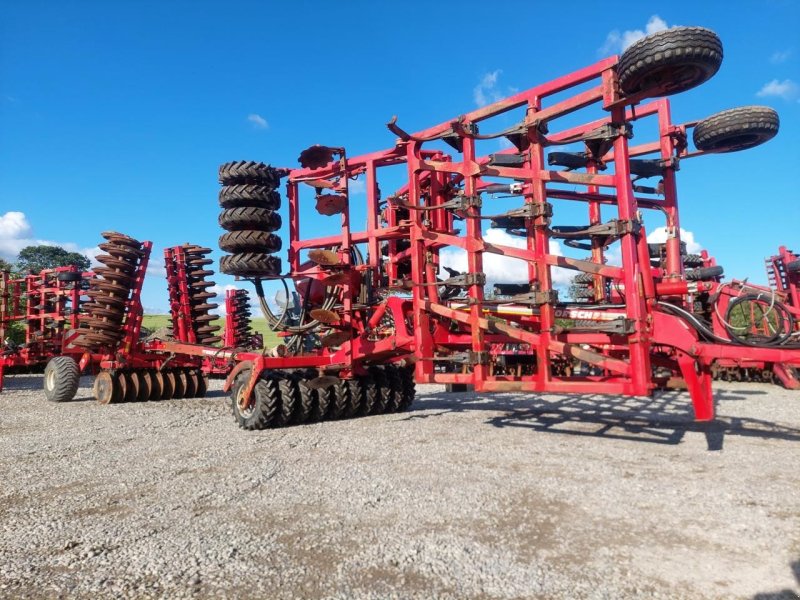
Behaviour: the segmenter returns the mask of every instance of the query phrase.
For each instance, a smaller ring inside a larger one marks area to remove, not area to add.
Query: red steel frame
[[[24,323],[25,341],[19,349],[0,352],[0,392],[3,388],[4,372],[6,368],[45,365],[50,358],[60,353],[62,339],[67,331],[77,327],[82,290],[80,281],[66,282],[59,279],[59,273],[74,273],[88,278],[89,273],[82,274],[74,265],[43,270],[39,273],[13,278],[6,272],[0,272],[0,343],[5,342],[11,323],[18,322]],[[47,305],[53,306],[48,310]]]
[[[788,271],[787,265],[800,261],[800,256],[784,246],[780,246],[777,254],[765,260],[767,273],[770,284],[781,297],[785,299],[786,303],[793,315],[797,318],[798,326],[800,326],[800,271]]]
[[[695,123],[672,125],[668,99],[659,99],[634,108],[644,97],[618,95],[614,57],[411,135],[392,122],[389,128],[400,136],[393,148],[352,158],[341,157],[323,167],[290,170],[288,180],[290,277],[323,280],[337,270],[356,274],[340,284],[339,322],[336,327],[351,337],[337,349],[283,358],[245,357],[229,377],[226,388],[240,370],[253,368],[246,394],[251,392],[261,370],[313,366],[345,378],[371,364],[403,359],[415,362],[417,382],[471,384],[479,391],[583,392],[649,396],[658,384],[653,375],[654,359],[684,380],[691,396],[697,420],[711,420],[714,414],[710,369],[714,361],[737,358],[744,351],[740,345],[705,342],[684,320],[660,308],[659,301],[668,300],[686,305],[697,291],[715,291],[716,282],[686,282],[680,252],[680,226],[675,175],[679,160],[704,154],[688,151],[687,132]],[[601,206],[616,206],[622,267],[605,265],[602,246],[594,241],[591,261],[569,258],[550,253],[550,200],[587,202],[592,225],[601,223]],[[586,331],[559,325],[555,319],[562,309],[554,300],[551,268],[557,266],[620,281],[626,293],[623,307],[594,307],[588,320],[625,320],[626,332]],[[352,232],[349,205],[340,214],[341,233],[312,239],[300,239],[300,184],[329,189],[349,199],[349,178],[365,175],[367,200],[367,230]],[[517,185],[530,212],[526,219],[527,247],[523,249],[484,241],[481,227],[482,203],[475,198],[498,179]],[[512,311],[484,299],[483,258],[486,252],[527,261],[534,304]],[[617,127],[599,159],[615,165],[614,174],[604,174],[591,167],[584,173],[545,169],[545,145],[585,137],[605,124]],[[515,167],[493,165],[489,158],[476,156],[477,125],[514,109],[526,111],[523,121],[514,132],[521,134],[524,163]],[[467,252],[467,297],[456,303],[439,299],[437,279],[440,252],[449,246]],[[494,344],[529,344],[537,357],[530,374],[491,374],[486,360]],[[656,153],[664,162],[663,198],[637,196],[631,181],[630,159]],[[667,217],[666,270],[651,269],[644,225],[639,217],[641,209],[656,209]],[[379,169],[399,164],[407,165],[408,183],[393,196],[382,226],[378,181]],[[392,297],[368,307],[353,304],[358,280],[368,278],[374,286],[411,287],[411,299]],[[604,118],[554,133],[543,133],[562,117],[597,103],[607,112]],[[630,146],[627,124],[650,116],[658,118],[659,140]],[[753,359],[800,366],[800,350],[747,347],[747,354]],[[310,267],[301,255],[305,250],[335,247],[340,262],[332,267]],[[376,341],[368,335],[388,310],[397,324],[394,336]],[[463,236],[453,234],[451,205],[457,185],[467,229]],[[563,360],[587,362],[598,374],[577,376],[560,374]],[[429,141],[455,137],[461,149],[456,157],[425,146]],[[438,360],[453,360],[462,356],[463,373],[443,372],[435,367]],[[593,86],[546,106],[546,100],[589,82]],[[368,258],[364,264],[353,264],[351,248],[365,244]],[[411,281],[397,281],[397,265],[410,259]],[[381,261],[381,245],[389,243],[389,259],[385,268]],[[409,249],[397,249],[400,240],[410,241]],[[655,351],[667,348],[672,358],[665,358]],[[581,191],[566,190],[561,183],[586,189]]]
[[[126,302],[123,326],[124,335],[117,345],[100,349],[94,352],[90,352],[73,344],[74,338],[78,333],[77,329],[65,336],[61,354],[74,357],[78,363],[81,372],[88,369],[95,373],[101,370],[132,369],[160,369],[167,366],[174,367],[201,368],[201,352],[196,350],[190,353],[184,352],[161,352],[161,341],[145,342],[140,340],[143,315],[141,292],[153,244],[146,240],[142,245],[143,255],[134,273],[130,296]],[[190,344],[184,344],[191,349],[196,347]]]

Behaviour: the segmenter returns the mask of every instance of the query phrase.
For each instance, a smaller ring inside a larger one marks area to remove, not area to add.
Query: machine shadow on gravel
[[[798,595],[796,591],[788,589],[778,591],[759,593],[753,596],[752,600],[792,600],[798,598]],[[800,558],[790,564],[791,569],[798,586],[800,586]]]
[[[511,394],[493,394],[481,397],[453,399],[451,393],[429,394],[419,397],[415,412],[406,418],[412,419],[434,417],[456,412],[481,411],[506,413],[488,419],[486,423],[499,428],[511,427],[525,428],[541,432],[660,444],[676,445],[682,441],[687,431],[705,434],[709,452],[723,449],[725,435],[800,441],[800,429],[761,419],[721,416],[711,422],[694,422],[691,408],[679,392],[664,392],[652,398],[603,396],[604,395],[562,396],[552,400],[533,395]],[[732,392],[723,390],[716,392],[716,401],[731,401],[744,400],[747,395],[764,393],[759,391]],[[431,414],[418,414],[422,410],[439,412]]]

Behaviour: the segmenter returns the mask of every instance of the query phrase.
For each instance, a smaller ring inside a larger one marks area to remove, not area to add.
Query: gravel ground
[[[717,395],[720,420],[706,427],[693,424],[686,395],[673,392],[653,400],[606,397],[445,394],[439,386],[418,386],[418,400],[410,413],[257,432],[238,431],[217,381],[208,398],[100,407],[91,398],[90,379],[85,378],[75,401],[58,405],[48,403],[41,392],[41,376],[10,376],[0,400],[0,597],[344,598],[798,598],[800,580],[800,394],[761,384],[719,384]]]

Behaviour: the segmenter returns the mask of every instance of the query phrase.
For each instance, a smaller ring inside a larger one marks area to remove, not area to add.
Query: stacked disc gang
[[[226,322],[226,332],[225,345],[230,347],[247,348],[252,346],[253,331],[251,327],[250,316],[251,316],[250,305],[250,298],[248,292],[242,289],[228,290],[226,294],[226,307],[227,311]]]
[[[227,231],[219,239],[220,249],[231,254],[223,256],[220,262],[220,269],[223,273],[245,277],[274,277],[281,273],[281,260],[271,255],[281,249],[281,239],[272,233],[281,227],[281,219],[277,212],[282,202],[277,189],[282,173],[268,165],[251,161],[239,161],[222,164],[219,169],[219,180],[222,185],[219,195],[219,201],[222,211],[218,219],[220,226]]]
[[[181,252],[170,252],[167,259],[175,262],[168,271],[176,275],[169,282],[171,303],[181,309],[173,312],[173,331],[177,337],[181,329],[176,319],[184,319],[184,330],[193,332],[194,340],[188,339],[182,341],[193,341],[198,344],[212,345],[222,340],[217,334],[221,327],[211,323],[219,318],[210,312],[219,306],[211,301],[216,294],[207,290],[216,284],[206,278],[213,275],[213,271],[207,268],[213,261],[205,256],[212,252],[210,248],[189,244],[185,244],[180,247]]]
[[[94,269],[94,275],[89,281],[88,297],[92,300],[82,305],[83,316],[80,321],[79,329],[80,333],[73,344],[91,350],[103,347],[113,347],[119,344],[125,334],[123,327],[126,316],[126,305],[137,280],[137,271],[145,254],[142,243],[128,236],[115,232],[104,232],[100,235],[108,241],[98,246],[104,253],[97,256],[95,260],[103,265]]]

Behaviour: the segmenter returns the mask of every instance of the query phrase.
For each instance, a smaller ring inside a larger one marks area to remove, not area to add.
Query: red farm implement
[[[49,359],[60,354],[63,337],[70,328],[76,327],[82,292],[82,284],[90,274],[83,274],[74,267],[60,267],[44,270],[39,273],[12,278],[8,272],[0,272],[0,392],[3,387],[3,378],[5,369],[41,367],[45,365]],[[12,340],[12,330],[16,328],[21,339]]]
[[[720,332],[693,311],[696,299],[707,298],[713,311],[725,311],[741,298],[744,284],[721,284],[721,269],[707,258],[682,253],[676,176],[681,162],[707,154],[745,150],[767,141],[778,132],[778,114],[766,107],[746,107],[725,111],[700,121],[673,123],[667,97],[709,80],[721,64],[722,46],[714,32],[699,28],[677,28],[645,37],[622,54],[426,129],[409,133],[392,118],[387,127],[398,137],[391,148],[351,158],[342,147],[312,146],[299,154],[300,169],[277,169],[255,162],[227,163],[220,168],[223,237],[221,271],[252,280],[270,325],[285,336],[284,356],[241,361],[226,382],[232,390],[234,412],[242,427],[257,428],[329,415],[399,410],[411,403],[412,382],[472,385],[477,390],[651,395],[658,387],[677,383],[689,389],[697,421],[714,417],[711,381],[715,362],[742,358],[794,368],[800,364],[800,347],[787,319],[780,318],[770,339]],[[271,216],[281,203],[276,188],[285,176],[289,219],[288,274],[271,254],[280,246]],[[262,280],[292,281],[301,305],[275,316],[265,300]],[[591,292],[579,306],[560,302],[552,273],[556,267],[575,271]],[[491,254],[521,262],[526,274],[522,282],[495,281],[495,295],[487,296],[484,288],[494,274],[484,267]],[[332,235],[313,237],[300,235],[310,204],[336,222]],[[653,213],[666,220],[667,241],[656,250],[647,244],[644,215]],[[581,225],[555,224],[562,205],[581,202],[589,213]],[[353,180],[365,184],[365,230],[355,230]],[[496,242],[483,226],[488,222],[522,243]],[[585,257],[569,257],[553,250],[553,240],[586,253]],[[381,189],[391,185],[399,165],[404,179],[393,194],[382,198]],[[487,140],[499,140],[508,148],[487,155],[480,152]],[[455,251],[462,257],[463,269],[450,269],[443,258]],[[594,109],[596,114],[579,123],[575,118]],[[525,348],[510,357],[502,348]],[[616,251],[618,265],[610,264],[610,249]],[[775,301],[776,311],[785,314],[783,303]],[[517,204],[502,211],[510,196]],[[646,133],[634,144],[634,130]]]
[[[167,382],[164,373],[197,377],[209,356],[232,367],[225,382],[239,426],[254,429],[322,419],[401,411],[413,403],[415,382],[473,386],[476,391],[579,393],[647,396],[666,386],[686,387],[698,421],[713,420],[712,373],[717,366],[744,359],[763,365],[781,365],[790,381],[800,365],[795,306],[786,295],[764,295],[744,282],[722,282],[722,269],[707,255],[689,255],[681,239],[676,175],[684,160],[756,147],[777,135],[778,115],[767,107],[741,107],[688,123],[673,123],[668,96],[699,86],[715,74],[722,62],[722,42],[708,29],[681,27],[649,35],[618,55],[433,126],[409,134],[394,118],[387,125],[396,138],[390,148],[352,157],[340,146],[311,146],[299,154],[300,168],[275,168],[259,162],[232,162],[220,166],[221,250],[220,271],[251,281],[268,324],[284,342],[268,352],[216,347],[217,331],[209,314],[206,249],[185,246],[167,251],[167,266],[175,339],[138,342],[141,308],[138,296],[150,246],[113,233],[106,236],[117,253],[92,283],[95,296],[73,344],[83,348],[79,364],[102,368],[95,389],[101,402],[141,395],[146,377],[180,396],[202,382]],[[283,178],[288,204],[288,270],[274,254],[282,248],[279,187]],[[565,269],[575,274],[581,302],[560,301],[555,275]],[[666,242],[648,245],[645,218],[665,220]],[[234,314],[224,335],[227,347],[245,331]],[[264,287],[282,286],[285,302],[270,307]],[[497,259],[516,265],[514,278],[503,280]],[[746,328],[731,319],[736,308],[752,317]],[[329,223],[329,235],[307,235],[322,224]]]
[[[249,327],[249,299],[245,290],[232,290],[226,299],[229,316],[224,337],[231,342],[231,348],[215,346],[222,338],[216,335],[221,327],[212,323],[219,318],[211,312],[219,306],[211,301],[217,296],[208,289],[216,285],[207,279],[214,272],[207,267],[213,262],[206,257],[210,249],[188,244],[165,249],[165,264],[172,322],[172,333],[141,340],[143,310],[140,296],[153,244],[114,232],[106,232],[97,261],[101,264],[87,281],[85,292],[92,300],[83,304],[80,318],[73,317],[72,328],[51,351],[45,372],[45,392],[49,400],[62,401],[72,398],[77,391],[80,373],[89,371],[95,374],[94,394],[99,403],[110,403],[204,396],[207,389],[207,375],[227,375],[234,367],[238,353],[260,344],[260,337],[253,335]]]

